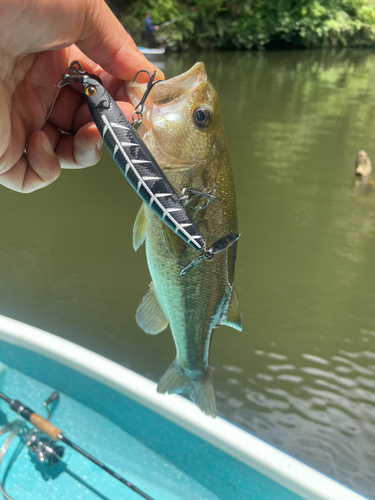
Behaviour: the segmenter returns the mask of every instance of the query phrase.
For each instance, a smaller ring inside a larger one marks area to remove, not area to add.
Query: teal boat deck
[[[120,474],[156,500],[297,500],[302,498],[277,483],[156,413],[97,381],[46,357],[0,341],[0,359],[2,363],[0,378],[0,390],[44,415],[41,404],[53,390],[59,390],[61,399],[51,420],[67,437]],[[46,499],[67,500],[139,500],[141,497],[74,451],[67,447],[62,461],[53,468],[39,464],[25,446],[19,447],[20,440],[16,437],[1,466],[0,477],[4,482],[6,492],[16,500]],[[0,401],[0,426],[15,419],[17,415],[8,408],[7,404]],[[0,437],[0,445],[4,440],[6,435]]]

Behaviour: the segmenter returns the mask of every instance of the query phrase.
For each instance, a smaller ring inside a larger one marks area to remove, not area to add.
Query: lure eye
[[[90,96],[94,96],[97,92],[96,88],[94,86],[90,86],[85,89],[85,91],[86,95]]]
[[[210,117],[211,119],[210,111],[206,108],[203,107],[199,107],[194,110],[193,114],[193,118],[196,125],[201,128],[207,127],[210,123]]]

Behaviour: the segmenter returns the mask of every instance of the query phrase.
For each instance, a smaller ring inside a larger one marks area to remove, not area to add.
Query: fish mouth
[[[156,83],[146,100],[145,107],[147,107],[148,100],[157,105],[166,104],[179,97],[188,89],[192,89],[197,86],[203,81],[207,81],[207,75],[204,63],[202,62],[197,62],[187,72],[167,80],[161,80]],[[125,89],[130,99],[130,102],[135,106],[139,103],[147,87],[146,83],[140,84],[136,82],[125,82]]]
[[[179,98],[188,91],[190,92],[202,82],[208,81],[205,66],[203,62],[198,62],[186,72],[182,74],[167,80],[161,80],[156,83],[147,97],[144,106],[142,122],[142,127],[138,130],[142,138],[152,126],[151,119],[151,110],[154,105],[165,105]],[[131,103],[135,107],[138,105],[147,89],[147,83],[140,84],[136,82],[124,82],[125,89]]]
[[[203,62],[197,62],[189,70],[182,74],[166,80],[156,82],[145,101],[141,120],[142,124],[136,131],[144,141],[148,147],[150,136],[154,127],[153,118],[158,113],[155,107],[166,105],[184,98],[185,94],[191,94],[202,82],[208,82],[205,66]],[[125,89],[131,103],[135,107],[138,105],[147,89],[147,83],[128,82],[124,82]],[[187,161],[171,156],[170,151],[167,155],[162,144],[159,144],[159,148],[163,155],[165,161],[167,158],[167,164],[160,165],[163,170],[187,169],[198,165]]]

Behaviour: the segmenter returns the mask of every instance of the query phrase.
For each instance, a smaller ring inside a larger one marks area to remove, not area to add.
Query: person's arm
[[[98,74],[106,87],[117,101],[127,100],[121,81],[132,79],[135,73],[141,69],[154,71],[155,67],[145,59],[103,0],[52,0],[35,0],[28,2],[21,0],[0,0],[0,119],[0,184],[21,192],[30,192],[50,184],[59,176],[61,167],[72,168],[83,168],[97,163],[101,155],[102,143],[98,132],[92,121],[79,88],[71,86],[64,87],[59,94],[47,122],[43,123],[57,94],[56,83],[73,60],[79,60],[86,71]],[[118,102],[129,118],[133,108],[128,102]]]

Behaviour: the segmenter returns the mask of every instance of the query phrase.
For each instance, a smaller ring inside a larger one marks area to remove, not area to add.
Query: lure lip
[[[222,237],[214,243],[207,249],[207,253],[217,254],[225,250],[235,243],[238,240],[241,235],[240,233],[230,233]]]

